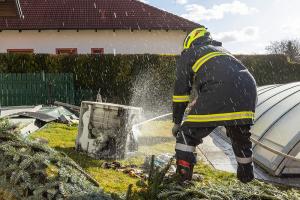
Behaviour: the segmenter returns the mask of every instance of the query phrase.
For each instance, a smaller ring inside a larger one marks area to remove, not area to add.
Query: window
[[[104,49],[102,48],[92,48],[91,51],[92,54],[96,54],[101,55],[99,54],[104,54]]]
[[[34,53],[34,50],[32,49],[7,49],[7,53],[11,53],[24,54],[30,54]]]
[[[77,54],[77,48],[57,48],[56,50],[56,54],[58,54],[61,55],[59,54],[66,55],[73,55]]]

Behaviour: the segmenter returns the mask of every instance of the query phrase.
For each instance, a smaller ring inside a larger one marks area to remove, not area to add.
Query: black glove
[[[180,125],[181,124],[174,124],[173,128],[172,129],[172,133],[174,137],[177,137],[178,131],[179,133]]]
[[[237,178],[243,183],[247,183],[251,182],[254,179],[253,166],[250,162],[250,164],[238,164],[237,173]]]

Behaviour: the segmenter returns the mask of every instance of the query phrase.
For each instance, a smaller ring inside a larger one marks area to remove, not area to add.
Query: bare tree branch
[[[277,41],[271,42],[271,44],[265,48],[271,54],[282,54],[287,56],[291,61],[295,61],[299,59],[300,55],[300,41],[298,40],[284,40],[280,41]]]

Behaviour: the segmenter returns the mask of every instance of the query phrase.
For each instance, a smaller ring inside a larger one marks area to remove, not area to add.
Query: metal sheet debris
[[[44,113],[38,112],[22,112],[20,113],[19,113],[14,114],[21,117],[25,117],[37,119],[43,122],[48,123],[56,120],[58,119],[50,115]]]
[[[59,122],[69,124],[78,123],[78,117],[74,114],[68,110],[63,107],[58,107],[54,106],[50,107],[44,107],[41,105],[37,106],[28,106],[30,107],[25,106],[11,107],[2,108],[2,112],[1,117],[9,118],[9,121],[13,124],[17,126],[22,136],[26,137],[41,128],[46,124],[52,122]]]
[[[80,107],[78,106],[73,105],[57,101],[55,101],[54,104],[56,106],[61,106],[67,109],[76,114],[78,114],[78,117],[80,112]]]
[[[41,109],[42,107],[42,105],[37,105],[39,106],[22,106],[6,107],[0,107],[0,118],[8,117],[9,116],[13,115],[17,113],[24,112],[35,112]]]

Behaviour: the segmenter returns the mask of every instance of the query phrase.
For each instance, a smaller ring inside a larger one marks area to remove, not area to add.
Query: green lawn
[[[136,181],[136,179],[130,177],[120,172],[117,172],[113,170],[106,170],[101,168],[101,166],[104,161],[102,160],[97,160],[89,157],[84,154],[81,154],[75,151],[75,142],[77,134],[77,126],[69,126],[62,124],[53,123],[46,126],[46,127],[32,135],[31,138],[41,138],[45,139],[49,141],[49,146],[57,150],[65,152],[69,156],[75,161],[98,181],[105,191],[110,192],[114,192],[118,193],[123,192],[127,190],[128,184],[134,184]],[[125,162],[130,163],[130,159]]]
[[[57,150],[65,152],[68,155],[81,166],[99,182],[106,192],[122,193],[126,190],[129,184],[135,184],[138,180],[118,171],[102,169],[101,166],[104,160],[97,160],[75,151],[75,142],[77,134],[77,125],[70,126],[56,123],[51,123],[39,131],[31,135],[31,139],[40,138],[48,140],[49,146]],[[141,144],[140,144],[138,153],[134,157],[119,161],[123,164],[134,164],[141,166],[146,155],[156,155],[162,153],[174,153],[174,147],[175,141],[170,132],[171,126],[172,126],[171,122],[155,122],[141,128],[142,135],[140,135]],[[196,165],[196,171],[200,172],[206,176],[206,178],[220,176],[220,177],[233,178],[233,174],[212,171],[209,167],[202,164]]]
[[[89,157],[84,154],[79,153],[75,151],[75,142],[77,134],[77,125],[71,126],[55,123],[51,123],[41,130],[31,135],[32,139],[38,138],[42,138],[48,140],[49,146],[57,150],[65,152],[69,156],[81,166],[99,182],[106,192],[110,192],[121,193],[127,190],[128,184],[135,184],[138,179],[130,177],[128,175],[112,170],[101,169],[101,166],[104,160],[97,160]],[[139,151],[136,156],[120,161],[123,164],[131,164],[142,165],[145,155],[160,154],[158,153],[166,152],[170,153],[174,152],[174,140],[171,136],[171,134],[165,133],[159,127],[150,125],[142,127],[143,134],[142,139],[145,143],[140,146]],[[159,136],[166,142],[162,142],[155,140],[150,139],[155,135]],[[168,130],[170,123],[162,123],[161,127]]]
[[[75,141],[77,133],[77,126],[69,126],[61,124],[53,123],[48,125],[44,128],[30,136],[32,139],[37,138],[43,138],[49,141],[49,146],[66,153],[81,166],[99,182],[106,192],[120,194],[126,192],[129,184],[135,184],[138,180],[137,178],[133,178],[124,173],[112,170],[102,169],[101,166],[104,160],[96,160],[85,155],[75,151]],[[133,164],[141,166],[146,155],[165,153],[174,153],[174,149],[175,141],[170,132],[171,126],[172,126],[171,122],[154,122],[141,128],[141,130],[139,152],[130,158],[119,161],[123,164]],[[200,162],[195,167],[195,172],[202,174],[205,179],[201,182],[197,183],[199,187],[205,187],[216,186],[225,188],[230,186],[243,188],[244,186],[237,181],[234,174],[218,171]],[[259,191],[265,188],[273,189],[273,186],[257,181],[255,181],[247,186],[252,189],[255,188]],[[288,192],[293,192],[293,190],[285,190]]]

